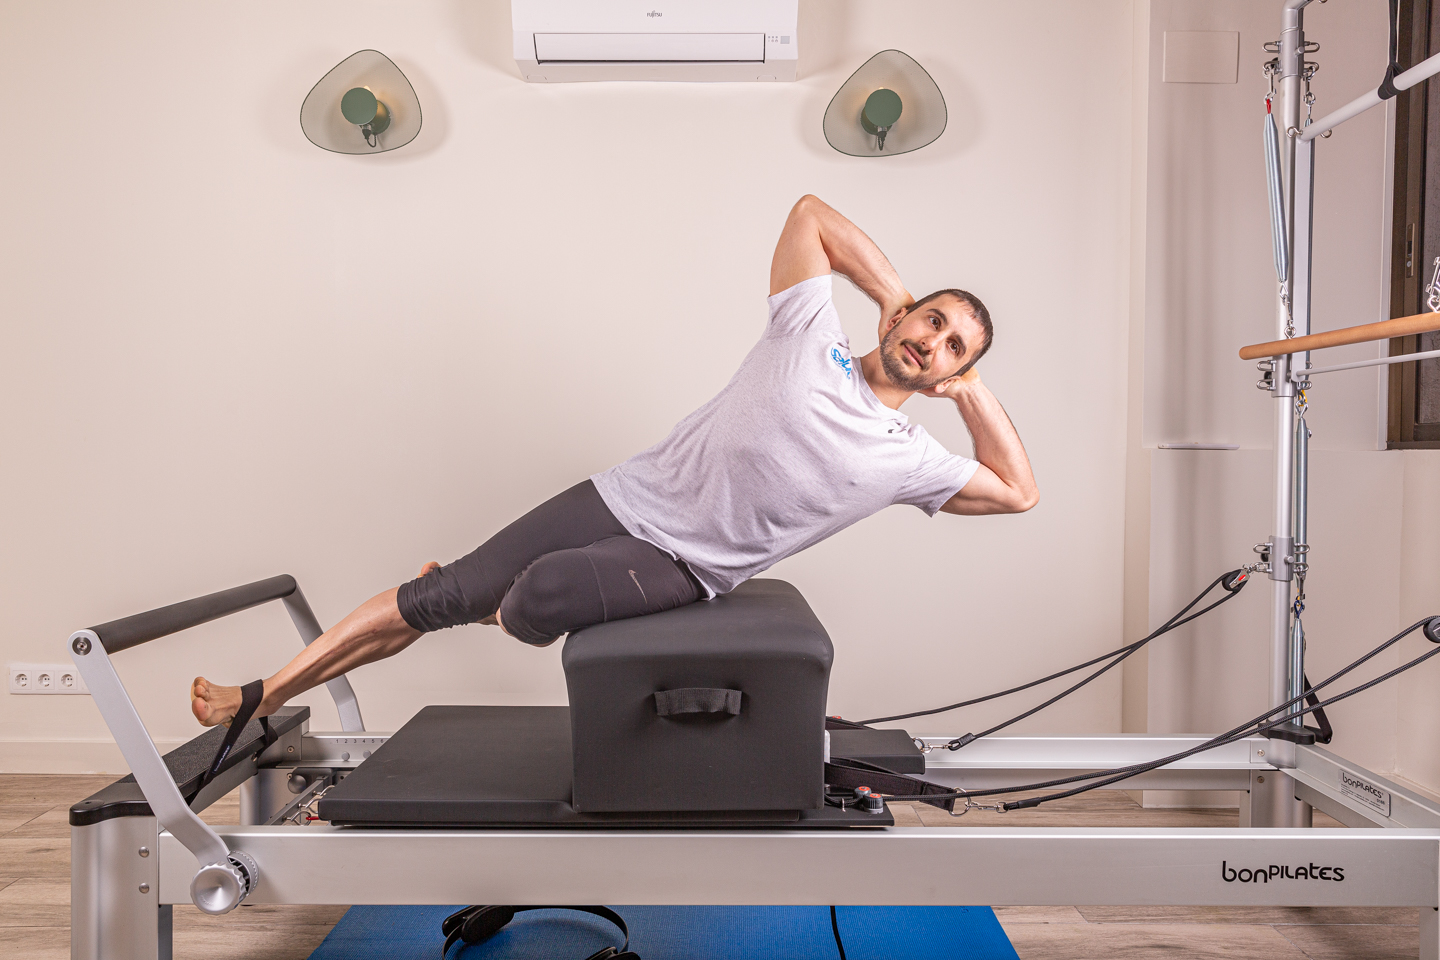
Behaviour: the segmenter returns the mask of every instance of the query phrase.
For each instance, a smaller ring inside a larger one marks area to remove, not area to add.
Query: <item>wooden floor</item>
[[[1140,958],[1229,958],[1233,960],[1387,960],[1418,957],[1418,912],[1414,909],[1348,908],[1002,907],[995,911],[1023,960],[1136,960]],[[112,781],[113,777],[0,775],[0,952],[37,960],[62,960],[69,956],[69,806]],[[180,960],[302,960],[308,956],[344,912],[345,907],[245,906],[225,917],[211,919],[189,905],[175,907],[175,957]],[[1234,810],[1145,810],[1119,791],[1097,791],[1033,810],[1000,815],[973,811],[962,820],[966,825],[1087,826],[1236,826]],[[957,824],[946,813],[930,806],[897,805],[896,823],[909,826]],[[238,802],[233,795],[204,812],[205,819],[216,824],[238,823]],[[1317,813],[1317,825],[1337,826]]]

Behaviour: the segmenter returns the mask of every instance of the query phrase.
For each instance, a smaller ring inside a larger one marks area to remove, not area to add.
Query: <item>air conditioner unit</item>
[[[615,80],[726,81],[782,81],[796,78],[798,0],[511,0],[515,58],[525,80],[535,82]]]

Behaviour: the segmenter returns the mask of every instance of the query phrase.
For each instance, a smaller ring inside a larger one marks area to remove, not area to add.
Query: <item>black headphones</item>
[[[463,941],[465,945],[478,944],[493,936],[520,912],[543,909],[556,909],[580,911],[600,917],[614,924],[624,936],[624,943],[620,948],[606,947],[586,958],[586,960],[642,960],[637,954],[629,950],[629,933],[627,925],[620,915],[604,906],[529,906],[473,905],[452,914],[442,922],[442,932],[446,938],[442,952],[442,960],[444,960],[454,942]]]

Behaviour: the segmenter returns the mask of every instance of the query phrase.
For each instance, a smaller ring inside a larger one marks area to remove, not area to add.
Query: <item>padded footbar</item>
[[[91,628],[107,652],[111,654],[274,600],[288,598],[299,588],[291,575],[280,575],[97,625]]]
[[[133,775],[127,775],[70,808],[69,821],[71,826],[86,826],[117,817],[154,815]],[[227,727],[216,726],[164,755],[163,759],[182,795],[189,796],[200,784],[227,732]],[[260,722],[251,720],[218,773],[223,773],[263,751],[266,738]],[[283,708],[270,718],[271,729],[280,737],[309,720],[310,707],[300,706]]]

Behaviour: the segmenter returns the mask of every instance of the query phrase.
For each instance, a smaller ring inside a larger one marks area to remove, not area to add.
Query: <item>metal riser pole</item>
[[[1291,357],[1280,357],[1274,362],[1275,443],[1273,532],[1269,543],[1272,589],[1269,641],[1269,701],[1275,705],[1290,699],[1295,659],[1292,643],[1291,607],[1295,532],[1294,521],[1296,472],[1294,385],[1290,379]],[[1304,313],[1308,314],[1310,178],[1306,170],[1303,197],[1297,189],[1296,142],[1289,132],[1300,125],[1304,47],[1302,3],[1287,3],[1282,16],[1279,59],[1279,104],[1282,192],[1285,208],[1285,240],[1292,266],[1290,281],[1301,280],[1305,285],[1303,292],[1291,287],[1287,303],[1286,290],[1277,291],[1277,330],[1280,338],[1295,335],[1292,304],[1297,298]],[[1295,800],[1288,777],[1273,774],[1268,785],[1252,787],[1249,819],[1254,826],[1301,826],[1309,824],[1309,806]],[[1269,760],[1280,767],[1295,765],[1294,743],[1275,739]],[[1307,204],[1297,231],[1296,203]]]
[[[72,827],[71,960],[172,960],[172,906],[160,904],[160,850],[158,826],[155,817],[120,817],[85,826]]]

